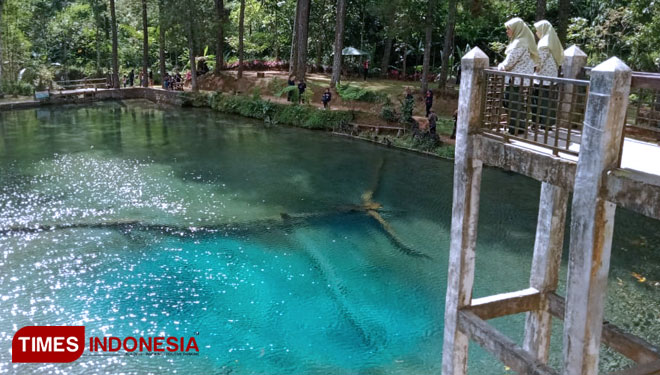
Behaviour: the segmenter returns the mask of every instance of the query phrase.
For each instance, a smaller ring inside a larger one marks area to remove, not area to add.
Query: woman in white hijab
[[[516,73],[533,75],[535,67],[539,62],[539,57],[535,40],[531,31],[522,19],[516,17],[510,20],[505,23],[507,35],[511,40],[505,51],[506,57],[504,61],[497,66],[499,70]],[[520,93],[521,77],[514,77],[512,86],[508,76],[506,77],[507,89],[506,100],[505,104],[508,108],[509,126],[509,133],[513,134],[524,133],[526,128],[526,115],[520,112],[524,111],[523,101],[523,97]],[[530,86],[530,79],[526,78],[522,80],[523,86]]]
[[[517,17],[511,19],[505,23],[507,35],[511,40],[505,51],[506,57],[504,61],[497,66],[499,70],[525,74],[534,74],[534,68],[539,62],[539,56],[534,36],[529,28],[522,19]],[[521,83],[519,77],[515,82],[516,86]],[[525,79],[526,85],[529,85],[529,81]]]
[[[538,65],[536,74],[540,76],[554,77],[558,77],[558,67],[562,64],[564,57],[563,47],[552,25],[546,20],[542,20],[535,23],[536,34],[539,39],[537,48],[540,60]],[[540,114],[538,123],[542,129],[546,129],[546,125],[551,125],[555,123],[556,111],[551,109],[548,113],[548,108],[553,106],[549,99],[556,97],[555,88],[550,81],[545,80],[541,82],[535,79],[534,84],[538,87],[535,91],[533,101],[534,107],[532,112],[537,113],[537,108],[536,104],[540,104]],[[533,116],[533,121],[536,122],[536,116]],[[538,86],[540,82],[543,86]]]
[[[564,57],[563,47],[552,25],[546,20],[535,22],[534,26],[539,40],[537,47],[540,61],[537,70],[537,74],[543,76],[558,77],[558,67],[562,64]]]

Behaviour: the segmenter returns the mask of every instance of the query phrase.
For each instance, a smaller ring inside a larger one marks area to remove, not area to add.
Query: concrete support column
[[[530,287],[534,288],[543,293],[552,292],[556,290],[558,283],[558,278],[564,239],[564,233],[568,196],[567,190],[543,181],[541,188],[541,193],[532,266],[530,280]],[[527,313],[525,327],[525,334],[523,344],[523,348],[531,354],[537,360],[543,363],[547,363],[549,355],[551,331],[551,316],[547,304],[547,299],[543,297],[541,309]]]
[[[474,138],[470,135],[479,130],[485,91],[485,79],[483,70],[488,67],[488,58],[480,49],[475,47],[464,56],[461,61],[462,74],[460,87],[455,154],[454,183],[450,251],[448,278],[446,300],[442,371],[443,375],[466,375],[467,369],[468,337],[458,329],[458,313],[460,309],[471,304],[474,275],[475,255],[482,162],[475,155]]]
[[[576,45],[572,45],[564,51],[564,60],[562,64],[562,74],[563,78],[572,79],[577,79],[587,62],[587,55],[578,47]],[[572,108],[574,84],[561,84],[561,93],[559,113],[558,119],[560,124],[564,124],[565,128],[570,120]]]
[[[616,205],[604,199],[602,193],[606,172],[617,165],[629,96],[631,77],[631,69],[615,56],[594,68],[591,72],[590,86],[573,194],[566,307],[563,340],[564,375],[597,375],[604,305],[609,267],[614,218]]]

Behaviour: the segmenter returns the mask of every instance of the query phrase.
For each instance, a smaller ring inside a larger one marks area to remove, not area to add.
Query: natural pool
[[[440,373],[451,203],[453,163],[316,132],[284,127],[265,128],[261,123],[200,110],[159,107],[143,100],[6,112],[0,114],[0,373],[101,373],[298,374],[425,374]],[[483,181],[475,289],[476,297],[526,288],[533,245],[539,188],[537,181],[486,168]],[[658,344],[660,329],[660,272],[660,226],[657,222],[620,209],[617,214],[606,318],[629,329]],[[11,336],[23,325],[85,325],[87,336],[196,336],[200,356],[184,357],[101,357],[88,353],[72,364],[11,364]],[[509,371],[473,344],[470,355],[470,374],[501,374]],[[524,315],[496,320],[496,326],[516,340],[521,339]],[[561,324],[556,324],[554,364],[560,356]],[[366,202],[373,206],[392,231],[363,209]],[[619,363],[619,358],[604,350],[603,367]],[[27,232],[16,229],[58,226],[58,229]],[[631,273],[641,274],[647,279],[641,283]]]

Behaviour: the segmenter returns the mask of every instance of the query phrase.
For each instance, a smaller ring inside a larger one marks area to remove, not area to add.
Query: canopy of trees
[[[113,70],[113,20],[116,20],[116,53],[120,78],[133,68],[138,73],[146,66],[157,82],[164,71],[190,69],[195,56],[205,56],[210,69],[236,68],[240,57],[247,63],[256,59],[269,61],[290,60],[298,78],[306,72],[303,64],[329,71],[333,64],[335,39],[340,38],[344,47],[351,46],[368,53],[371,74],[383,74],[392,69],[403,70],[421,80],[423,70],[435,76],[446,67],[443,76],[450,77],[455,74],[461,54],[471,47],[478,46],[490,55],[492,64],[502,59],[506,38],[503,22],[517,15],[530,23],[545,17],[557,27],[566,44],[578,44],[589,56],[592,65],[614,55],[619,56],[636,70],[660,71],[660,2],[650,0],[286,0],[0,0],[0,75],[3,91],[8,92],[27,85],[34,87],[47,85],[50,80],[110,75]],[[361,64],[363,58],[344,59],[344,64]],[[336,25],[344,26],[342,32],[337,32]]]

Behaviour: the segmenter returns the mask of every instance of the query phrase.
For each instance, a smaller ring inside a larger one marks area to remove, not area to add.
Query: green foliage
[[[388,101],[387,103],[382,106],[380,116],[382,119],[388,122],[399,122],[400,118],[399,114],[396,111],[393,107],[391,102]]]
[[[346,101],[358,101],[375,103],[384,102],[387,100],[387,94],[379,93],[356,86],[347,85],[343,85],[339,84],[337,87],[337,92],[342,99]]]
[[[277,96],[281,96],[281,91],[287,87],[287,83],[286,80],[280,78],[274,77],[268,82],[267,89],[270,94]]]
[[[290,104],[280,104],[257,98],[238,95],[226,95],[218,92],[211,95],[209,101],[211,108],[220,112],[242,115],[242,116],[264,120],[264,122],[270,125],[275,124],[284,124],[313,129],[332,129],[347,123],[351,121],[353,117],[352,113],[347,111],[327,111],[306,105]]]
[[[32,96],[34,91],[34,87],[23,81],[17,82],[4,82],[2,85],[2,89],[0,90],[3,94],[17,96]]]
[[[401,113],[399,120],[402,124],[403,123],[407,124],[413,122],[413,118],[412,115],[414,107],[414,99],[405,99],[401,101],[400,113]]]
[[[276,95],[274,96],[281,97],[284,95],[288,96],[290,92],[292,101],[297,103],[299,99],[299,92],[297,86],[289,86],[287,85],[283,88],[274,94]]]

